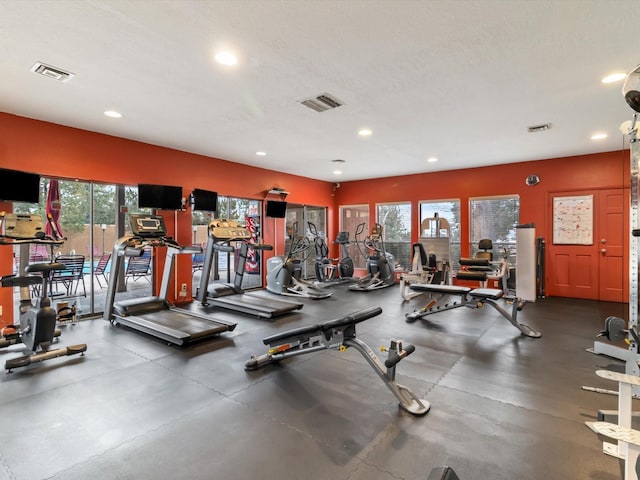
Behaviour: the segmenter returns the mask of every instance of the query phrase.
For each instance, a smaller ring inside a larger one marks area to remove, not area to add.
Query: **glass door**
[[[297,237],[298,239],[303,238],[308,247],[297,254],[293,257],[301,261],[301,275],[303,279],[315,278],[315,260],[314,239],[308,227],[308,222],[314,223],[320,236],[329,244],[326,237],[326,207],[320,207],[308,206],[288,203],[287,205],[284,237],[285,243],[285,255],[289,252],[291,245],[292,238]]]

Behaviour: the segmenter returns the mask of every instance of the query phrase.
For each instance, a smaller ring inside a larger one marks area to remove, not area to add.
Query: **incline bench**
[[[517,321],[518,312],[524,308],[526,301],[513,297],[505,297],[502,289],[484,288],[473,289],[469,287],[449,285],[413,284],[410,289],[424,293],[437,294],[438,298],[431,301],[424,307],[413,312],[406,314],[406,321],[411,322],[429,315],[456,308],[465,307],[476,309],[482,307],[485,303],[490,305],[494,308],[506,319],[524,335],[533,338],[539,338],[542,334],[528,326]],[[460,300],[442,305],[439,304],[440,300],[448,296],[458,296]],[[512,304],[511,313],[504,309],[497,301],[502,299]]]
[[[416,348],[412,345],[406,345],[403,349],[402,342],[392,340],[388,349],[388,357],[383,364],[367,344],[356,338],[355,324],[383,313],[381,307],[374,307],[349,314],[344,317],[318,324],[305,326],[276,334],[263,339],[263,343],[270,347],[267,353],[260,356],[253,356],[245,365],[245,370],[255,370],[265,365],[278,362],[289,357],[327,349],[337,349],[344,352],[350,346],[358,350],[400,402],[400,407],[415,415],[423,415],[427,413],[430,407],[429,402],[418,398],[410,389],[395,382],[395,371],[397,363],[412,353]]]

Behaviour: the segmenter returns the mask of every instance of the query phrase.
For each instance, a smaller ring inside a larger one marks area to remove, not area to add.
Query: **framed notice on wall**
[[[589,245],[593,245],[593,218],[594,214],[593,205],[593,195],[576,196],[553,197],[553,244],[566,244]]]

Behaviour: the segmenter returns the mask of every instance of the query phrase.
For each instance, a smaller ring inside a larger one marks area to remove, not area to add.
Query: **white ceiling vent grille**
[[[74,74],[63,70],[59,68],[55,67],[39,62],[38,61],[31,69],[32,72],[37,73],[50,78],[63,82],[67,81],[74,77]]]
[[[324,93],[312,98],[306,99],[300,102],[303,105],[317,112],[323,112],[329,110],[334,109],[343,105],[343,103],[334,96],[327,93]]]

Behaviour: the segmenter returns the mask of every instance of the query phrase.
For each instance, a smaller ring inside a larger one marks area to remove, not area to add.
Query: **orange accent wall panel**
[[[133,185],[140,183],[150,183],[182,186],[183,192],[188,193],[195,187],[216,191],[225,195],[256,199],[263,199],[266,191],[273,187],[280,187],[291,193],[286,201],[322,206],[332,199],[333,183],[326,182],[255,167],[116,137],[21,117],[0,112],[3,135],[0,139],[0,167],[39,173],[48,176]]]

